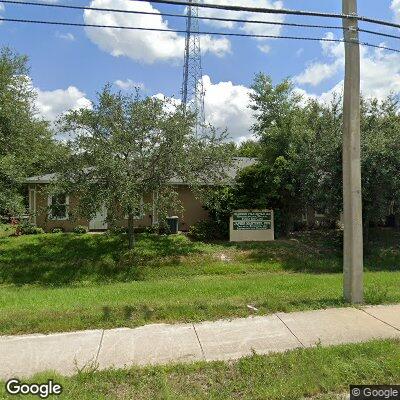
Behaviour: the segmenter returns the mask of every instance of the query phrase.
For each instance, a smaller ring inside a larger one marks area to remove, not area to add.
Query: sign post
[[[273,210],[237,210],[232,213],[230,220],[230,241],[236,242],[249,241],[270,241],[274,240],[274,227]]]

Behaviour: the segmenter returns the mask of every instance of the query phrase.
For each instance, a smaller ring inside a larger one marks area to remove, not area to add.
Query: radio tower
[[[201,51],[199,30],[198,7],[196,6],[187,6],[186,32],[185,49],[183,73],[182,100],[185,108],[189,109],[196,114],[196,134],[200,135],[204,133],[205,118],[204,105],[204,90],[202,77]],[[191,4],[193,0],[188,0]]]

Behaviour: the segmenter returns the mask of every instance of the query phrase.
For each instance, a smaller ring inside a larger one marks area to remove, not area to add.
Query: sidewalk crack
[[[95,359],[95,364],[97,364],[98,359],[102,344],[105,331],[103,328],[100,340],[99,345]]]
[[[203,359],[206,360],[205,355],[203,347],[199,338],[199,336],[196,329],[194,324],[192,324],[192,326],[194,330],[196,337],[200,347]]]
[[[275,314],[277,317],[284,325],[289,331],[296,339],[300,344],[301,346],[305,348],[306,347],[300,340],[296,335],[283,320],[278,314]]]
[[[400,332],[400,329],[395,326],[394,326],[387,322],[379,318],[374,315],[370,314],[369,312],[362,308],[357,308],[361,311],[362,311],[368,315],[392,328],[399,332]]]

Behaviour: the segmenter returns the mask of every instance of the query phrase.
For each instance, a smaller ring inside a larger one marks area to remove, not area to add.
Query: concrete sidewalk
[[[279,313],[271,315],[202,323],[170,325],[164,324],[149,325],[131,329],[126,328],[107,330],[96,330],[46,335],[0,336],[0,379],[7,379],[13,377],[28,377],[35,373],[50,370],[66,375],[71,375],[86,367],[95,367],[99,369],[128,367],[134,365],[162,364],[172,362],[183,362],[237,359],[252,353],[265,354],[272,352],[279,352],[300,347],[312,347],[319,343],[324,346],[345,343],[353,343],[371,340],[377,338],[400,338],[400,304],[395,305],[354,308],[345,308],[289,313]]]

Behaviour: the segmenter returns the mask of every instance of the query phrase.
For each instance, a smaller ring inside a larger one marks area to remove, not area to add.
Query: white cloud
[[[37,93],[37,97],[36,106],[40,115],[47,120],[53,122],[61,115],[70,109],[91,108],[92,104],[90,100],[85,97],[85,93],[82,92],[74,86],[71,86],[64,90],[60,89],[49,91],[43,91],[39,89],[36,89]]]
[[[332,77],[337,73],[339,69],[339,65],[336,63],[329,64],[317,63],[311,63],[302,73],[295,77],[294,81],[299,84],[309,84],[313,86],[317,86],[318,85],[325,80]]]
[[[300,84],[309,84],[313,86],[317,86],[322,82],[336,75],[344,65],[344,49],[341,43],[321,41],[320,43],[325,55],[332,59],[331,63],[314,62],[310,63],[305,70],[294,78],[295,83]],[[334,39],[334,35],[330,32],[324,36],[327,39]]]
[[[182,103],[181,99],[177,99],[173,97],[169,97],[161,93],[159,93],[154,95],[151,97],[161,100],[166,100],[166,102],[164,105],[164,110],[167,112],[174,112],[178,106],[180,106]]]
[[[216,83],[212,83],[210,77],[206,75],[202,77],[205,91],[205,106],[206,122],[222,130],[227,129],[231,138],[237,142],[240,142],[251,137],[251,126],[254,122],[252,112],[249,108],[251,88],[241,85],[236,85],[229,81]],[[59,89],[51,91],[45,91],[35,88],[38,95],[36,106],[40,115],[48,121],[53,122],[60,116],[67,111],[71,109],[88,108],[92,108],[92,104],[85,94],[75,87],[71,86],[66,89]],[[167,98],[169,101],[169,107],[174,108],[181,104],[181,99],[171,98],[160,93],[153,96],[162,99]],[[121,81],[123,85],[134,81],[129,80]]]
[[[252,112],[248,107],[250,102],[249,96],[252,90],[247,87],[242,85],[235,85],[230,81],[213,84],[209,76],[203,76],[203,83],[205,91],[205,113],[207,122],[218,128],[223,129],[227,128],[229,135],[236,141],[242,140],[250,135],[250,130],[251,126],[254,122]]]
[[[124,81],[125,80],[116,80],[114,83],[116,86],[123,90],[129,90],[137,88],[142,89],[144,89],[144,84],[140,82],[135,82],[129,78]]]
[[[146,31],[103,28],[85,28],[88,37],[103,50],[116,57],[125,56],[146,63],[153,63],[157,61],[174,61],[183,59],[184,43],[184,36],[171,31],[165,32]],[[90,24],[129,26],[146,28],[169,29],[168,24],[161,16],[104,12],[85,10],[84,15],[85,23]],[[138,2],[122,0],[92,0],[90,6],[94,7],[123,9],[135,11],[160,12],[148,2]],[[202,51],[212,53],[218,56],[222,56],[230,52],[230,42],[225,38],[212,38],[208,36],[202,36]]]
[[[228,29],[238,29],[248,34],[263,35],[270,35],[275,36],[280,34],[282,30],[282,26],[276,25],[271,25],[259,23],[242,23],[223,21],[205,21],[205,23],[218,27]],[[241,12],[225,10],[211,9],[201,9],[199,13],[202,16],[233,19],[254,20],[276,22],[283,22],[285,18],[283,15],[273,14],[257,14],[246,12]],[[241,6],[254,7],[273,8],[278,9],[283,8],[283,1],[259,0],[236,0],[234,5]],[[226,0],[207,0],[206,3],[217,4],[226,4]],[[265,45],[257,46],[262,52],[267,53],[269,50],[269,46]],[[268,39],[257,38],[256,40],[265,43]]]
[[[400,0],[392,0],[391,7],[391,8],[395,15],[395,20],[399,22],[400,22]]]
[[[335,96],[342,95],[343,91],[343,80],[338,83],[332,88],[325,92],[319,95],[315,94],[316,93],[311,93],[303,89],[297,87],[293,90],[298,94],[301,95],[303,99],[302,104],[305,106],[309,100],[316,100],[323,104],[329,104],[333,100]]]
[[[361,90],[363,95],[367,97],[375,97],[382,99],[391,93],[400,94],[400,54],[380,49],[376,49],[372,50],[361,45]],[[299,84],[317,84],[328,78],[332,77],[337,73],[343,74],[344,70],[344,48],[343,44],[329,43],[321,43],[323,53],[331,60],[325,63],[321,62],[313,64],[295,78],[295,82]],[[330,90],[317,97],[324,101],[331,99],[334,92],[342,92],[343,88],[343,80],[341,80]],[[311,76],[314,72],[315,77]],[[333,34],[329,35],[333,38]]]
[[[365,96],[370,96],[377,97],[381,99],[385,97],[392,92],[398,94],[400,93],[400,54],[390,52],[377,49],[376,50],[368,52],[366,50],[362,51],[361,68],[361,90]]]
[[[251,138],[251,127],[254,122],[252,112],[249,108],[251,88],[241,85],[234,85],[231,81],[215,83],[212,82],[209,76],[203,75],[203,84],[205,92],[204,102],[206,122],[221,130],[227,130],[231,139],[238,143],[247,139]],[[169,98],[171,110],[181,104],[181,99],[170,98],[161,93],[157,93],[154,97],[161,99]]]
[[[268,54],[270,50],[270,46],[266,44],[262,45],[258,45],[259,50],[262,52],[267,54],[267,52]]]
[[[56,32],[56,34],[55,34],[57,38],[68,41],[73,41],[75,40],[75,36],[72,33],[68,32],[69,33],[64,33]]]

